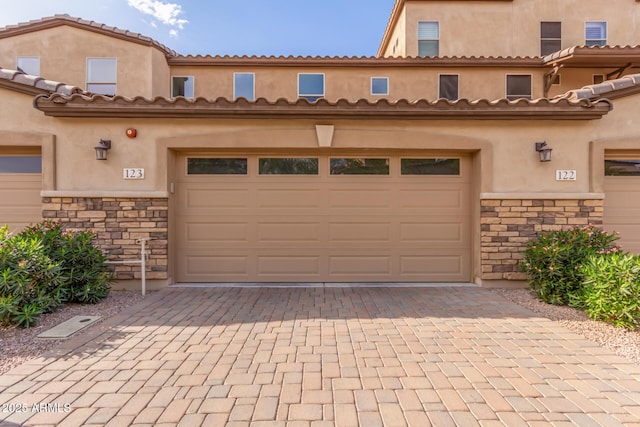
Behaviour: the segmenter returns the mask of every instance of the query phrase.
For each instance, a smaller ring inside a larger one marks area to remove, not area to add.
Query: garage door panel
[[[235,242],[245,243],[249,241],[249,225],[245,222],[238,223],[236,222],[216,222],[212,223],[202,219],[202,222],[192,222],[185,224],[186,232],[186,237],[190,242],[207,243],[217,243],[215,244]]]
[[[419,243],[424,245],[435,244],[451,244],[463,246],[465,245],[469,230],[465,230],[463,222],[452,222],[415,223],[404,223],[400,224],[400,242],[406,242]]]
[[[40,195],[41,189],[42,178],[40,174],[0,174],[0,226],[7,224],[11,231],[18,231],[27,226],[40,221],[42,218],[42,200]]]
[[[329,222],[329,242],[339,242],[343,244],[350,243],[356,243],[361,246],[363,242],[377,242],[386,245],[392,240],[391,231],[391,224],[387,222],[367,222],[365,219],[358,222]]]
[[[619,233],[620,239],[617,243],[621,245],[624,250],[634,253],[640,254],[640,176],[605,176],[605,189],[604,216],[603,221],[605,230],[611,232],[615,231]]]
[[[437,271],[442,281],[445,277],[450,280],[454,277],[460,277],[465,273],[464,269],[465,261],[463,257],[458,254],[440,255],[433,254],[431,255],[416,256],[410,255],[400,257],[400,270],[403,275],[408,276],[423,276]]]
[[[392,263],[391,256],[377,255],[331,255],[329,258],[329,273],[333,275],[359,277],[368,276],[372,274],[381,275],[391,275],[391,269]]]
[[[186,192],[184,202],[182,203],[184,208],[189,209],[198,210],[196,209],[212,210],[223,208],[247,209],[249,206],[250,195],[248,190],[244,189],[222,189],[214,190],[207,188],[189,188]]]
[[[318,208],[321,206],[320,201],[320,197],[317,190],[311,189],[300,190],[284,189],[259,189],[257,199],[257,209],[272,208],[281,209],[292,208],[296,209],[307,208]]]
[[[293,221],[273,222],[257,222],[257,241],[271,243],[306,242],[311,242],[318,243],[321,239],[321,231],[322,227],[319,221],[313,222],[297,222]]]
[[[458,210],[467,206],[467,199],[465,194],[459,186],[455,186],[448,189],[437,190],[408,190],[400,192],[400,207],[407,208],[415,208],[428,209],[431,211],[436,211],[446,209]]]
[[[329,194],[329,208],[344,209],[389,209],[389,202],[393,197],[391,190],[379,190],[368,188],[357,188],[345,190],[336,188],[331,190]]]
[[[213,270],[217,275],[234,275],[246,277],[249,265],[249,257],[245,255],[216,255],[187,255],[185,258],[187,268],[191,275],[196,276],[209,276]]]
[[[321,261],[320,256],[294,256],[290,255],[282,256],[260,255],[257,258],[257,273],[260,275],[274,275],[281,278],[286,277],[298,277],[301,275],[319,275]]]

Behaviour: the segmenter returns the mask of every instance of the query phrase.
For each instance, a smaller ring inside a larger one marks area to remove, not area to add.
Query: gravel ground
[[[94,324],[95,325],[130,306],[135,304],[143,298],[140,292],[111,290],[108,297],[99,303],[94,305],[68,304],[57,311],[40,317],[38,324],[32,328],[22,329],[0,325],[0,374],[5,373],[12,368],[32,359],[36,358],[54,347],[63,340],[53,339],[39,339],[37,335],[75,316],[99,316],[103,318]],[[90,329],[93,325],[78,332],[73,336],[78,335]]]
[[[138,302],[143,298],[139,292],[111,290],[109,297],[97,305],[88,305],[70,304],[56,312],[42,317],[38,325],[29,329],[22,329],[0,326],[0,374],[31,359],[36,358],[57,345],[61,340],[38,339],[37,335],[77,315],[101,316],[103,320]],[[617,354],[640,364],[640,331],[629,331],[601,322],[590,320],[585,313],[568,307],[561,307],[550,305],[536,299],[528,289],[493,289],[495,293],[542,316],[559,322],[570,330],[613,351]],[[76,334],[83,334],[82,330]]]

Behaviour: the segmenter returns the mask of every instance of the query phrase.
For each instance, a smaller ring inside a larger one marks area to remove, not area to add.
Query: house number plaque
[[[575,181],[576,179],[576,170],[556,170],[556,180],[559,181]]]
[[[124,168],[123,171],[123,179],[127,180],[138,179],[144,179],[144,168]]]

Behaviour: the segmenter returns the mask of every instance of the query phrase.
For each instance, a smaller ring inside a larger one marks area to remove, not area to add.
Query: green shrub
[[[114,278],[105,268],[106,255],[93,244],[94,234],[86,231],[76,232],[64,231],[59,223],[46,221],[27,228],[15,235],[10,234],[6,226],[0,228],[0,323],[13,323],[21,327],[29,327],[35,324],[39,315],[53,311],[65,302],[96,303],[108,296],[110,282]]]
[[[619,326],[631,329],[636,328],[640,322],[640,257],[628,254],[614,253],[610,254],[590,256],[587,261],[580,269],[583,276],[583,286],[579,296],[583,308],[592,319],[604,321]]]
[[[542,233],[537,240],[529,243],[525,251],[523,260],[520,265],[521,269],[527,274],[531,288],[539,299],[551,304],[564,305],[577,301],[582,281],[583,274],[581,268],[589,256],[593,255],[619,252],[620,248],[614,244],[618,237],[593,226],[587,226]]]

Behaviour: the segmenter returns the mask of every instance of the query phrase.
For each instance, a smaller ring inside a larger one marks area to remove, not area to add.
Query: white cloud
[[[181,4],[171,3],[166,3],[156,0],[128,0],[128,5],[143,13],[151,16],[166,25],[173,27],[170,31],[170,35],[174,37],[177,36],[177,29],[183,29],[184,25],[189,22],[185,19],[180,19],[178,18],[183,12]]]

